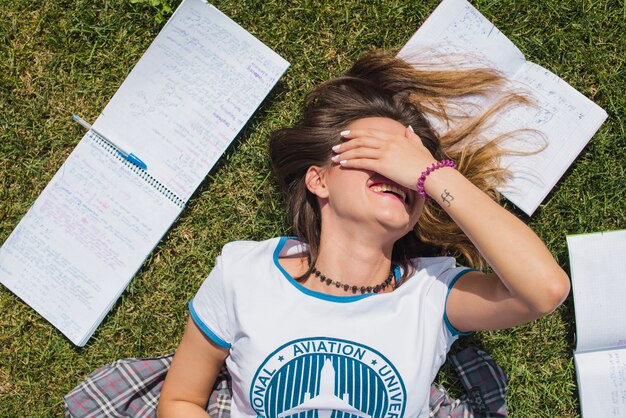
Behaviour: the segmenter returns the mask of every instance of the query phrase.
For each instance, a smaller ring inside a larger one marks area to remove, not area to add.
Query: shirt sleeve
[[[194,297],[189,303],[190,314],[194,322],[206,336],[218,345],[224,348],[230,349],[232,339],[231,323],[228,311],[228,295],[224,278],[221,256],[218,258],[215,266]]]

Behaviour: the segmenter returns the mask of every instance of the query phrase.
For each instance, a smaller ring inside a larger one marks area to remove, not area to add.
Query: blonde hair
[[[502,157],[508,155],[530,154],[540,152],[545,145],[542,134],[532,129],[517,129],[507,132],[493,132],[492,127],[497,117],[506,117],[505,113],[518,106],[534,106],[534,100],[519,87],[514,85],[495,69],[485,67],[461,68],[444,64],[439,69],[432,63],[424,63],[413,57],[410,65],[403,65],[387,54],[375,54],[381,62],[389,61],[401,74],[400,78],[416,78],[420,86],[408,94],[413,105],[428,118],[437,121],[440,127],[437,132],[443,153],[457,163],[459,171],[471,182],[496,201],[500,202],[502,197],[498,190],[511,176],[511,172],[501,164]],[[483,269],[488,265],[469,239],[449,217],[443,208],[433,201],[429,200],[414,230],[421,242],[440,248],[445,253],[455,253],[464,257],[470,266]],[[506,146],[506,142],[512,138],[529,140],[533,145],[525,152],[516,151]]]
[[[321,84],[308,95],[302,116],[294,126],[280,129],[272,134],[270,142],[270,154],[274,171],[286,196],[294,233],[308,241],[310,248],[309,261],[310,269],[315,265],[319,246],[321,218],[317,201],[305,187],[304,178],[307,169],[312,165],[325,165],[330,163],[331,147],[340,141],[339,132],[354,120],[375,116],[392,118],[406,126],[411,125],[424,144],[436,159],[452,159],[457,163],[459,171],[470,181],[494,199],[499,200],[498,186],[503,185],[510,173],[500,165],[500,158],[509,153],[501,143],[516,133],[507,133],[490,137],[487,133],[492,121],[511,107],[531,103],[527,97],[511,89],[503,75],[490,68],[421,68],[385,52],[375,52],[359,59],[344,75]],[[408,234],[396,243],[392,257],[408,273],[411,269],[410,259],[419,255],[431,255],[448,252],[463,256],[471,266],[482,268],[487,264],[467,237],[438,204],[428,201],[413,234]],[[484,98],[496,98],[495,102],[483,109],[479,104]],[[436,131],[430,122],[435,122],[441,127]],[[301,277],[308,277],[310,270]]]

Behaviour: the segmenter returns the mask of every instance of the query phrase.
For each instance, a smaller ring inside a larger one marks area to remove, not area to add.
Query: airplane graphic
[[[345,392],[341,398],[335,395],[335,377],[336,373],[331,361],[327,357],[321,370],[319,391],[319,395],[312,398],[310,392],[306,392],[304,402],[278,415],[278,418],[284,418],[307,411],[314,410],[318,410],[318,418],[330,418],[333,411],[343,412],[355,415],[361,418],[372,418],[372,417],[353,407],[349,402],[349,394]]]

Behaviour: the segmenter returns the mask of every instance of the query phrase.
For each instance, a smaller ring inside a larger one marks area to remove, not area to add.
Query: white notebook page
[[[82,346],[91,335],[156,244],[181,212],[182,208],[166,198],[138,176],[116,156],[94,140],[89,132],[77,146],[0,249],[0,282],[31,306],[68,337],[74,344]]]
[[[577,339],[577,352],[626,346],[626,286],[626,230],[567,236],[575,308]]]
[[[470,55],[470,59],[460,65],[482,65],[492,67],[501,71],[522,89],[530,91],[537,104],[533,107],[521,106],[514,108],[504,115],[499,116],[493,129],[497,134],[522,128],[535,129],[545,135],[548,145],[543,151],[532,155],[511,156],[504,159],[503,164],[511,169],[514,177],[501,191],[506,197],[530,216],[555,185],[606,118],[606,112],[557,76],[542,67],[527,61],[516,46],[466,0],[444,0],[401,50],[399,56],[410,61],[415,56],[430,57],[436,62],[440,62],[443,56],[451,56],[454,64],[459,65],[453,58]],[[527,152],[541,149],[545,142],[542,138],[525,135],[521,140],[505,143],[506,147]],[[434,122],[435,129],[444,129],[440,123]]]
[[[610,350],[575,354],[575,360],[582,417],[587,418],[626,418],[626,347],[618,350]]]
[[[501,191],[506,197],[530,216],[545,198],[608,116],[605,111],[550,71],[532,62],[525,62],[512,79],[531,88],[535,103],[534,107],[516,107],[509,112],[501,123],[501,129],[534,129],[545,135],[546,143],[539,139],[530,142],[520,141],[510,141],[506,143],[507,148],[523,151],[538,149],[540,145],[547,145],[542,151],[533,155],[511,156],[503,158],[503,164],[510,168],[514,176]]]
[[[476,9],[464,0],[444,0],[439,5],[399,52],[400,57],[409,57],[413,54],[417,53],[428,56],[450,56],[471,54],[483,59],[488,59],[485,63],[492,67],[497,68],[508,77],[512,77],[526,60],[517,47]]]
[[[126,79],[94,124],[96,130],[124,149],[135,154],[147,164],[149,173],[186,202],[289,65],[286,61],[214,7],[201,0],[185,0],[176,11]]]

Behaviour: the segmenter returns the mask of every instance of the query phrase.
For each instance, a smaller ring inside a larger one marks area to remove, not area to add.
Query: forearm
[[[530,228],[494,201],[454,169],[442,168],[433,172],[428,176],[424,186],[427,193],[443,208],[474,244],[512,295],[521,300],[533,310],[544,313],[550,311],[560,303],[569,290],[569,281],[566,274],[559,266],[544,244]]]
[[[206,337],[190,317],[180,345],[176,352],[161,391],[157,414],[159,418],[188,417],[197,417],[208,418],[208,414],[204,409],[219,371],[229,351],[218,346]]]
[[[463,325],[464,329],[494,329],[524,323],[551,311],[563,301],[569,292],[569,278],[559,266],[543,243],[526,225],[500,206],[457,171],[446,166],[430,173],[424,182],[425,191],[436,200],[469,238],[495,271],[487,277],[472,274],[453,289],[446,305],[448,316]],[[435,163],[434,157],[410,128],[389,128],[388,132],[372,129],[353,129],[341,133],[347,141],[332,148],[336,154],[332,160],[346,168],[369,170],[382,175],[405,187],[416,189],[419,176],[418,167],[426,168]],[[472,318],[468,318],[466,307],[473,309]],[[371,123],[388,124],[376,119]]]
[[[157,418],[178,418],[182,417],[189,418],[206,418],[211,416],[201,407],[193,403],[185,401],[180,401],[170,400],[168,401],[159,402],[157,413]]]

